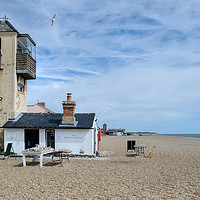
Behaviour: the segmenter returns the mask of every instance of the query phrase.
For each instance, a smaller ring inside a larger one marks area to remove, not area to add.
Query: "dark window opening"
[[[24,86],[20,83],[18,83],[18,91],[24,92]]]
[[[39,146],[39,131],[37,128],[36,130],[32,129],[28,129],[26,130],[25,131],[25,149],[35,147],[37,143]]]

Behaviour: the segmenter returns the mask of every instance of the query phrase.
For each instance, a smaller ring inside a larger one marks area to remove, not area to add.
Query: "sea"
[[[199,138],[200,138],[200,134],[158,134],[160,135],[173,136],[186,137]]]

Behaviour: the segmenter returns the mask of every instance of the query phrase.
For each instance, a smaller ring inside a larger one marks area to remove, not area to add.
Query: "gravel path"
[[[28,159],[27,167],[22,167],[22,158],[12,158],[4,160],[0,159],[0,199],[13,199],[17,200],[30,199],[111,199],[137,199],[150,199],[154,200],[159,199],[181,199],[179,200],[192,199],[196,200],[200,199],[200,139],[162,136],[103,136],[100,145],[100,157],[96,158],[72,158],[69,163],[66,159],[63,162],[63,167],[58,161],[51,165],[48,158],[44,159],[44,165],[41,169],[38,163],[31,163],[31,159]],[[133,157],[131,153],[126,151],[127,140],[136,140],[136,144],[143,144],[147,145],[145,152],[145,156]],[[148,153],[152,146],[156,146],[158,150],[158,155],[152,158],[148,158]]]

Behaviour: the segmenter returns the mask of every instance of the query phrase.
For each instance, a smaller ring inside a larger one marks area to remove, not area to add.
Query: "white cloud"
[[[11,23],[22,33],[29,33],[37,44],[37,81],[29,81],[28,102],[32,104],[39,100],[46,101],[48,107],[58,112],[62,112],[61,102],[65,99],[65,94],[69,91],[73,92],[73,97],[77,102],[77,112],[96,112],[98,117],[112,102],[113,106],[99,120],[100,124],[107,122],[112,126],[126,128],[130,130],[138,129],[155,129],[159,131],[169,130],[166,124],[171,125],[176,122],[179,131],[183,131],[187,128],[195,127],[198,132],[200,128],[197,122],[199,118],[199,102],[200,98],[199,89],[200,64],[199,55],[199,31],[200,3],[196,0],[191,0],[186,2],[169,0],[164,1],[156,0],[144,0],[140,1],[122,0],[117,1],[111,0],[104,0],[100,1],[86,0],[80,1],[60,0],[56,2],[45,0],[26,1],[24,0],[12,1],[1,0],[0,12],[12,18]],[[50,19],[56,12],[56,20],[54,26],[50,27]],[[182,129],[180,124],[185,124]]]
[[[196,117],[200,111],[199,104],[200,98],[198,82],[200,77],[200,68],[181,68],[173,69],[165,67],[161,68],[154,67],[148,68],[137,67],[133,68],[128,67],[123,69],[121,69],[90,80],[84,79],[78,81],[80,82],[52,82],[42,83],[43,87],[32,86],[29,90],[31,91],[31,99],[36,98],[36,94],[43,95],[44,100],[57,111],[62,112],[61,102],[65,99],[65,94],[70,91],[73,93],[73,98],[77,103],[77,112],[96,112],[98,117],[112,102],[113,107],[106,112],[99,121],[103,123],[106,121],[113,124],[113,121],[124,121],[125,124],[130,121],[142,121],[145,123],[156,123],[159,121],[163,123],[166,120],[178,120]]]

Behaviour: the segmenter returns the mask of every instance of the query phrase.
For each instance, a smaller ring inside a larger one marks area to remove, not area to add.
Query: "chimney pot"
[[[45,107],[45,102],[38,102],[37,104],[40,106]]]
[[[71,97],[72,93],[67,93],[67,101],[71,101]]]

